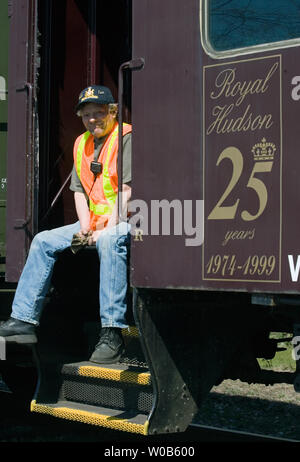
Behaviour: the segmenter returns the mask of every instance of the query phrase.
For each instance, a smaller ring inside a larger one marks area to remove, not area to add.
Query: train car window
[[[202,26],[204,29],[204,41],[209,49],[216,53],[228,52],[230,50],[238,50],[247,49],[260,46],[263,48],[267,45],[273,44],[274,48],[278,42],[282,46],[282,41],[289,41],[285,46],[300,43],[300,0],[206,0],[201,4],[205,7],[201,14],[205,16]]]

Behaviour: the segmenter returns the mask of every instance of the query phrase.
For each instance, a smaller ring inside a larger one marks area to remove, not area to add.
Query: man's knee
[[[49,231],[42,231],[35,235],[31,244],[31,248],[40,247],[47,243],[48,239],[48,235]]]
[[[100,235],[96,242],[96,245],[98,252],[108,249],[111,249],[120,246],[127,246],[129,243],[129,232],[125,233],[123,232],[119,232],[121,231],[118,227],[114,227],[114,228],[105,229]]]
[[[108,248],[111,248],[114,244],[114,235],[106,231],[108,230],[104,230],[99,236],[96,242],[96,245],[98,252]]]
[[[42,251],[46,252],[49,248],[52,248],[53,242],[56,239],[53,239],[53,230],[45,230],[47,231],[42,231],[36,234],[31,244],[31,246],[30,250],[38,251]]]

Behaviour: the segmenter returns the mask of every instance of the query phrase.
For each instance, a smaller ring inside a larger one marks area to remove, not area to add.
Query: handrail
[[[123,97],[124,89],[123,78],[123,74],[125,70],[141,70],[144,66],[145,62],[143,58],[137,58],[130,61],[125,62],[119,67],[118,80],[118,124],[119,128],[118,133],[118,189],[117,202],[119,221],[125,221],[122,213],[122,198],[123,176],[123,116]]]

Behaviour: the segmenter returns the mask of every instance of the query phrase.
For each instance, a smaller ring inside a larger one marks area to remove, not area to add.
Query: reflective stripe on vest
[[[101,204],[97,204],[93,203],[90,199],[90,205],[89,207],[92,212],[96,215],[110,215],[112,212],[110,205]]]
[[[81,179],[81,171],[82,157],[85,145],[85,144],[90,135],[92,134],[88,131],[84,133],[79,143],[77,150],[77,157],[76,168],[79,179]]]
[[[103,186],[104,194],[109,205],[113,208],[114,205],[116,201],[117,194],[114,190],[112,186],[110,181],[110,177],[108,167],[112,151],[112,148],[118,136],[118,125],[113,132],[111,138],[108,148],[107,156],[106,159],[103,170]]]

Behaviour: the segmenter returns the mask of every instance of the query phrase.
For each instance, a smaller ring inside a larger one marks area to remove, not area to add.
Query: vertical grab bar
[[[144,63],[145,63],[143,58],[137,58],[130,61],[125,62],[119,67],[118,78],[118,124],[119,128],[118,133],[118,187],[117,204],[118,210],[119,222],[126,220],[127,216],[124,217],[122,211],[122,198],[123,176],[123,132],[122,128],[123,124],[123,97],[124,89],[123,78],[123,74],[125,70],[132,70],[130,71],[140,70],[144,67]]]

